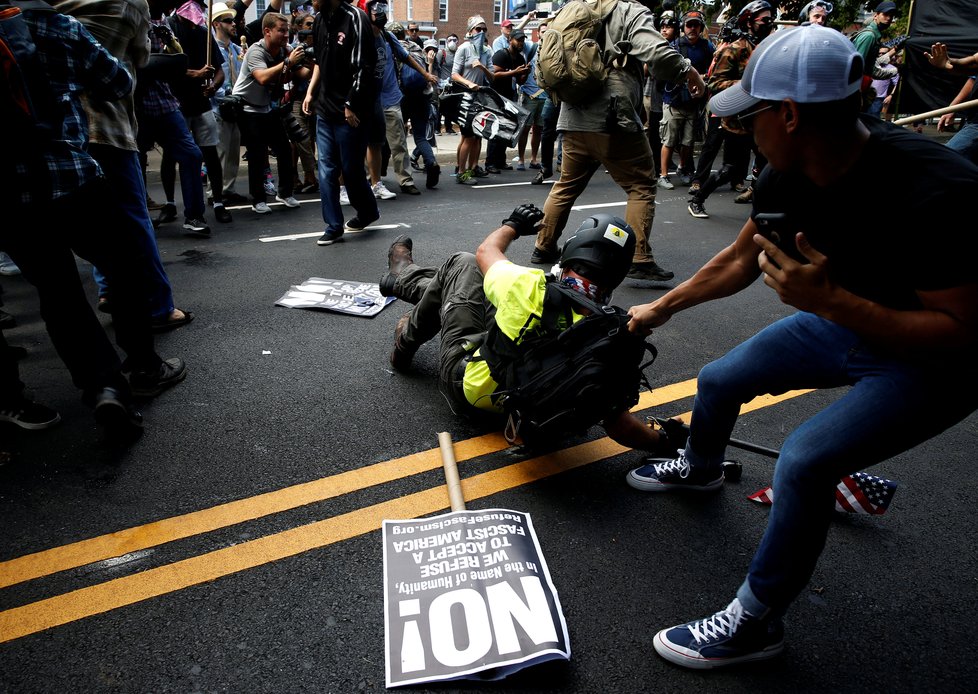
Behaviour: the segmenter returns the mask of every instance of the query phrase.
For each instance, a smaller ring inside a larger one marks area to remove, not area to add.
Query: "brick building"
[[[467,18],[472,15],[481,15],[486,21],[490,41],[501,34],[499,26],[505,17],[507,5],[506,0],[392,0],[390,14],[392,20],[405,24],[410,21],[417,22],[421,37],[443,40],[450,34],[455,33],[461,38],[465,35]]]

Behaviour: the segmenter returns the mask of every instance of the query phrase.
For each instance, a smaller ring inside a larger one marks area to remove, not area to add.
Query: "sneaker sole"
[[[658,481],[650,481],[643,477],[635,475],[635,470],[631,470],[626,477],[626,481],[628,485],[641,491],[652,492],[662,492],[675,490],[679,490],[695,492],[706,492],[715,491],[721,488],[724,482],[724,475],[722,472],[719,478],[704,485],[678,484],[663,483]]]
[[[342,236],[341,236],[331,240],[317,240],[317,246],[326,246],[345,241]]]
[[[706,212],[701,213],[697,213],[693,211],[690,207],[687,207],[689,214],[695,218],[705,219],[710,217]]]
[[[173,386],[185,380],[187,375],[188,369],[184,368],[178,375],[166,381],[155,384],[151,387],[140,387],[130,383],[131,392],[134,397],[145,398],[151,398],[157,396]]]
[[[662,636],[668,629],[657,633],[653,640],[654,649],[664,659],[674,664],[691,669],[715,669],[743,663],[765,660],[773,658],[781,654],[784,648],[784,640],[756,652],[737,657],[723,658],[705,658],[701,656],[686,655]]]

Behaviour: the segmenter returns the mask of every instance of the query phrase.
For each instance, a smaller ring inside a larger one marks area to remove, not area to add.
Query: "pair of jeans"
[[[700,371],[686,454],[691,466],[719,467],[742,404],[761,394],[780,394],[794,389],[850,386],[846,394],[795,429],[784,442],[773,475],[774,501],[766,530],[737,596],[751,614],[783,613],[810,578],[824,545],[834,506],[834,490],[840,478],[886,460],[946,430],[978,408],[977,367],[960,364],[915,363],[882,353],[848,329],[810,313],[800,312],[773,324]]]
[[[344,121],[333,122],[316,115],[316,135],[318,162],[318,174],[321,197],[321,209],[327,232],[341,233],[345,225],[339,197],[340,191],[340,178],[342,174],[351,204],[362,222],[368,223],[380,218],[379,210],[364,171],[364,164],[367,148],[367,125],[362,120],[359,127],[352,127]]]
[[[139,115],[139,125],[137,140],[140,151],[145,153],[152,149],[154,143],[158,143],[166,155],[174,160],[179,166],[181,190],[185,211],[185,217],[192,219],[202,219],[205,209],[204,188],[201,178],[202,152],[194,140],[182,113],[178,110],[158,116]]]
[[[249,193],[254,203],[266,202],[265,183],[265,172],[268,168],[268,149],[271,148],[275,155],[278,173],[278,196],[284,198],[290,197],[294,191],[294,181],[291,145],[280,114],[275,109],[266,113],[242,112],[239,116],[239,124],[242,139],[249,152],[248,171]]]
[[[948,147],[960,153],[974,163],[978,164],[978,123],[967,123],[946,143]]]
[[[106,145],[92,143],[87,150],[99,164],[114,193],[113,199],[119,206],[121,213],[120,218],[124,230],[140,242],[144,255],[151,262],[143,269],[151,284],[148,309],[153,318],[166,318],[175,308],[170,283],[161,259],[155,233],[146,203],[146,190],[137,151],[129,151]],[[98,267],[93,267],[93,275],[101,297],[111,293],[104,276]]]
[[[102,387],[113,387],[125,394],[129,393],[128,383],[122,375],[119,357],[94,312],[82,286],[76,263],[75,254],[100,268],[113,291],[113,324],[117,343],[127,355],[127,364],[135,371],[155,371],[162,361],[155,351],[147,306],[151,285],[144,269],[151,263],[144,242],[123,227],[120,210],[110,200],[117,193],[99,180],[53,202],[9,210],[7,222],[0,230],[0,243],[19,266],[25,279],[37,288],[41,314],[54,347],[70,373],[76,386],[91,396]],[[79,225],[77,220],[99,219],[99,225]]]
[[[402,119],[410,122],[415,146],[411,156],[413,160],[417,154],[421,154],[426,169],[436,166],[437,162],[428,137],[433,137],[430,118],[430,97],[424,93],[405,95],[401,101]]]
[[[549,252],[556,250],[558,240],[568,220],[572,207],[600,165],[607,169],[612,178],[627,194],[625,220],[636,233],[636,246],[632,263],[641,264],[654,262],[648,238],[653,223],[656,187],[651,151],[646,134],[641,131],[608,133],[564,131],[563,136],[563,153],[560,179],[552,188],[544,206],[544,220],[536,241],[536,248]]]

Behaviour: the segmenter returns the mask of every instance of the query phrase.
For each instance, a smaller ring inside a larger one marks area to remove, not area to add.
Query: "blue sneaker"
[[[712,491],[720,488],[724,482],[724,473],[722,469],[695,469],[687,462],[684,450],[678,450],[678,457],[674,459],[658,458],[647,458],[645,465],[629,472],[626,478],[627,483],[634,488],[644,491],[657,492],[679,489],[695,491]]]
[[[783,626],[779,618],[760,619],[745,611],[739,599],[735,598],[726,608],[710,617],[659,631],[654,637],[653,644],[657,653],[674,664],[693,669],[711,669],[736,664],[773,658],[783,651]]]

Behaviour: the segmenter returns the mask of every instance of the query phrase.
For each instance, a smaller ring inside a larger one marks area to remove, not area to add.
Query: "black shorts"
[[[379,97],[375,102],[367,124],[367,141],[368,145],[381,146],[386,142],[386,121]]]

